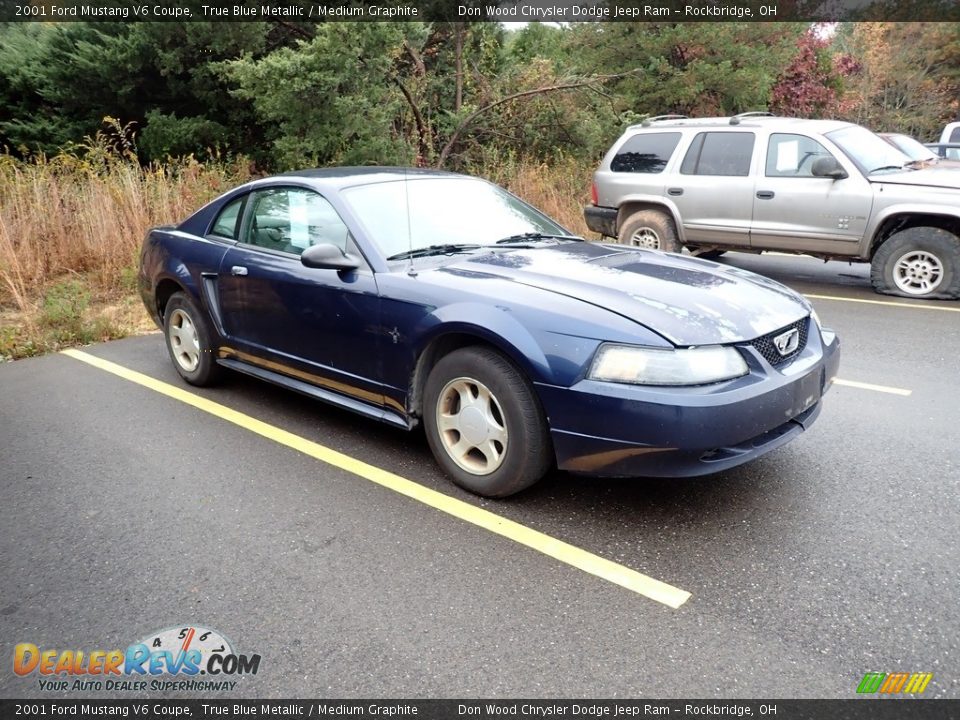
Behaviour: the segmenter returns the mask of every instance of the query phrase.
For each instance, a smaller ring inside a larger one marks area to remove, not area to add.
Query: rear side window
[[[227,204],[221,211],[213,225],[210,231],[211,234],[230,239],[236,240],[238,231],[238,223],[246,196],[242,196]]]
[[[756,136],[751,132],[703,132],[695,137],[681,165],[680,174],[723,176],[748,176]]]
[[[949,141],[951,143],[955,143],[960,142],[960,125],[952,130]]]
[[[664,133],[640,133],[628,139],[617,152],[611,163],[611,170],[615,172],[650,173],[655,174],[663,171],[677,146],[682,135],[678,132],[666,132]]]

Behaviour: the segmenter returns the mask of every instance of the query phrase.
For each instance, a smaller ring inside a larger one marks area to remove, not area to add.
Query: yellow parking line
[[[880,392],[901,396],[911,396],[912,390],[900,388],[846,380],[835,378],[833,381],[834,384],[844,386]]]
[[[494,513],[436,491],[397,475],[349,456],[177,387],[125,367],[78,350],[68,349],[63,354],[184,403],[333,466],[351,473],[462,520],[514,541],[562,562],[675,609],[684,604],[692,595],[688,592],[640,573]]]
[[[943,305],[931,304],[911,304],[899,302],[855,298],[839,296],[834,296],[814,294],[805,294],[805,297],[812,299],[870,304],[922,310],[928,310],[954,312],[960,312],[960,307],[948,307]]]

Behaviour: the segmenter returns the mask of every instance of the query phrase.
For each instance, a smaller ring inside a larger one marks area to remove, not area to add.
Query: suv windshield
[[[860,126],[851,126],[825,134],[858,166],[861,171],[867,174],[877,171],[896,171],[901,169],[912,160],[908,156],[874,133]]]
[[[502,239],[530,234],[556,236],[570,236],[567,231],[533,208],[499,187],[481,180],[451,177],[447,178],[416,178],[353,187],[344,191],[343,196],[385,257],[410,256],[410,252],[435,246],[481,246],[494,245]]]

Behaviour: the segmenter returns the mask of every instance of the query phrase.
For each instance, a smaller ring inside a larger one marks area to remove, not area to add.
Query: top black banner
[[[956,0],[532,0],[267,0],[256,2],[248,0],[0,0],[0,22],[61,22],[84,21],[169,22],[253,22],[419,21],[470,22],[654,22],[661,23],[730,21],[747,22],[802,21],[811,22],[860,21],[921,21],[960,22],[960,3]]]

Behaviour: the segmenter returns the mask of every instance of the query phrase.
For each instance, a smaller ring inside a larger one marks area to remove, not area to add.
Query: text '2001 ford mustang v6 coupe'
[[[793,439],[814,421],[839,363],[839,340],[824,328],[806,300],[780,284],[742,270],[676,254],[583,241],[503,189],[480,179],[437,171],[385,168],[336,168],[291,173],[248,183],[211,202],[179,225],[152,229],[143,245],[139,282],[144,303],[162,329],[176,370],[189,384],[211,384],[225,366],[409,430],[422,423],[434,457],[456,484],[481,495],[503,497],[532,485],[552,467],[591,475],[683,477],[715,472],[747,462]]]

